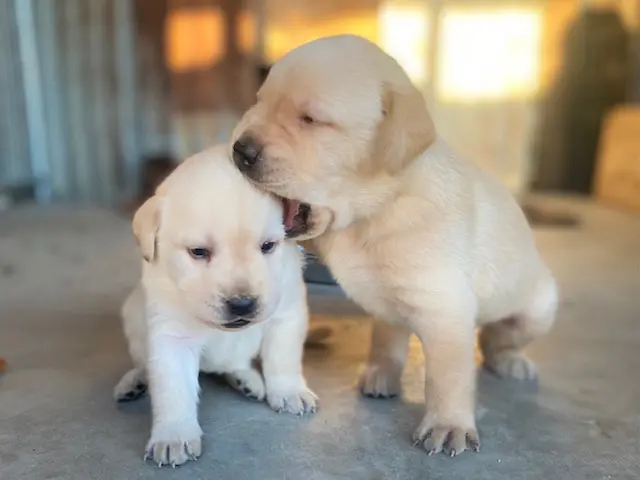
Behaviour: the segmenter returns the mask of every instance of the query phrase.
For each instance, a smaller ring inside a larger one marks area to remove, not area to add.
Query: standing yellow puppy
[[[552,327],[557,306],[557,285],[539,255],[529,226],[516,201],[504,187],[472,163],[458,156],[437,134],[422,97],[397,62],[372,43],[360,37],[346,35],[320,39],[297,48],[275,64],[258,94],[258,103],[247,112],[234,132],[233,159],[244,175],[263,188],[288,199],[288,211],[322,212],[327,231],[313,243],[345,291],[380,321],[374,328],[369,363],[360,381],[363,394],[382,397],[399,394],[401,373],[407,354],[409,336],[413,332],[421,339],[426,359],[426,412],[413,437],[431,454],[444,450],[453,457],[469,448],[480,449],[474,414],[475,392],[474,344],[476,326],[482,326],[481,343],[487,365],[500,375],[525,379],[535,377],[535,367],[520,350]]]

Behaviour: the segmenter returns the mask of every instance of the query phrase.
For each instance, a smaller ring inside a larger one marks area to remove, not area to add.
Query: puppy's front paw
[[[150,459],[160,467],[167,465],[174,467],[182,464],[190,460],[196,460],[202,455],[202,439],[201,441],[202,432],[198,424],[190,426],[180,425],[170,425],[154,427],[151,437],[147,445],[144,458],[145,460]]]
[[[286,412],[298,415],[313,413],[317,410],[317,395],[304,385],[295,387],[271,389],[267,394],[267,401],[272,409],[278,413]]]
[[[399,395],[401,391],[401,369],[390,364],[369,364],[361,375],[359,382],[359,389],[364,396],[376,398],[389,398]]]
[[[246,369],[248,370],[235,371],[232,373],[226,374],[225,377],[229,385],[236,390],[249,398],[260,401],[264,400],[265,394],[265,385],[261,374],[256,369]]]
[[[454,420],[444,421],[437,417],[431,416],[427,414],[413,435],[414,445],[421,447],[427,451],[430,456],[443,451],[450,456],[453,457],[462,453],[468,448],[478,453],[480,449],[480,443],[478,434],[473,420],[462,422]]]
[[[505,378],[512,378],[524,381],[536,379],[538,375],[535,363],[529,359],[521,352],[506,352],[497,354],[485,359],[485,367],[499,376]]]

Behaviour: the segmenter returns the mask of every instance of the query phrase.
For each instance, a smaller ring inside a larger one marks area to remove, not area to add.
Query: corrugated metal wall
[[[145,150],[136,133],[140,128],[137,106],[136,59],[134,4],[128,0],[0,0],[0,54],[4,64],[0,72],[0,183],[13,184],[31,178],[37,180],[39,200],[112,203],[135,189],[140,152]]]
[[[0,0],[0,56],[2,63],[0,70],[0,187],[11,185],[18,185],[32,180],[24,93],[16,15],[13,1],[5,0]]]
[[[218,5],[220,0],[68,0],[0,0],[0,57],[3,63],[0,73],[0,187],[35,180],[37,198],[42,202],[70,202],[112,204],[135,193],[140,162],[148,155],[163,153],[183,158],[213,142],[226,139],[239,112],[221,111],[194,98],[198,111],[182,111],[175,93],[176,85],[166,69],[163,46],[167,13],[176,9]]]
[[[137,152],[136,139],[136,100],[134,30],[132,5],[131,1],[91,0],[39,0],[37,9],[33,10],[40,70],[40,85],[44,107],[51,188],[54,198],[100,203],[113,201],[132,189],[136,173]]]

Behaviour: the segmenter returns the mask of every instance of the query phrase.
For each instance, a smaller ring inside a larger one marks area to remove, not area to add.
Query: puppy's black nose
[[[243,172],[248,172],[257,164],[261,156],[261,149],[253,138],[245,135],[239,138],[233,145],[233,159],[236,166]]]
[[[258,303],[256,297],[246,296],[232,297],[226,301],[226,307],[229,317],[234,318],[240,317],[245,318],[252,318],[256,313]]]

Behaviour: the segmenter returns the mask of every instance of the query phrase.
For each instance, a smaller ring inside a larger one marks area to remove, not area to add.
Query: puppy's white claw
[[[155,426],[153,431],[152,436],[147,445],[145,459],[150,459],[160,467],[167,465],[173,467],[178,466],[191,460],[195,460],[201,455],[202,451],[201,429],[197,424],[176,426],[172,424],[161,426]]]
[[[473,423],[466,422],[462,425],[455,421],[445,422],[440,423],[437,418],[426,416],[416,430],[413,437],[414,442],[414,446],[421,447],[426,450],[428,455],[431,456],[444,451],[451,457],[455,457],[468,449],[479,451],[479,441],[477,431]]]
[[[192,439],[194,440],[184,442],[180,441],[162,441],[158,442],[153,445],[153,453],[145,455],[145,460],[152,459],[159,467],[170,466],[174,468],[190,460],[197,460],[201,453],[201,439]]]
[[[300,415],[315,413],[317,406],[317,395],[305,386],[298,389],[284,390],[276,390],[268,392],[267,396],[267,400],[272,409],[278,413],[285,412]]]

